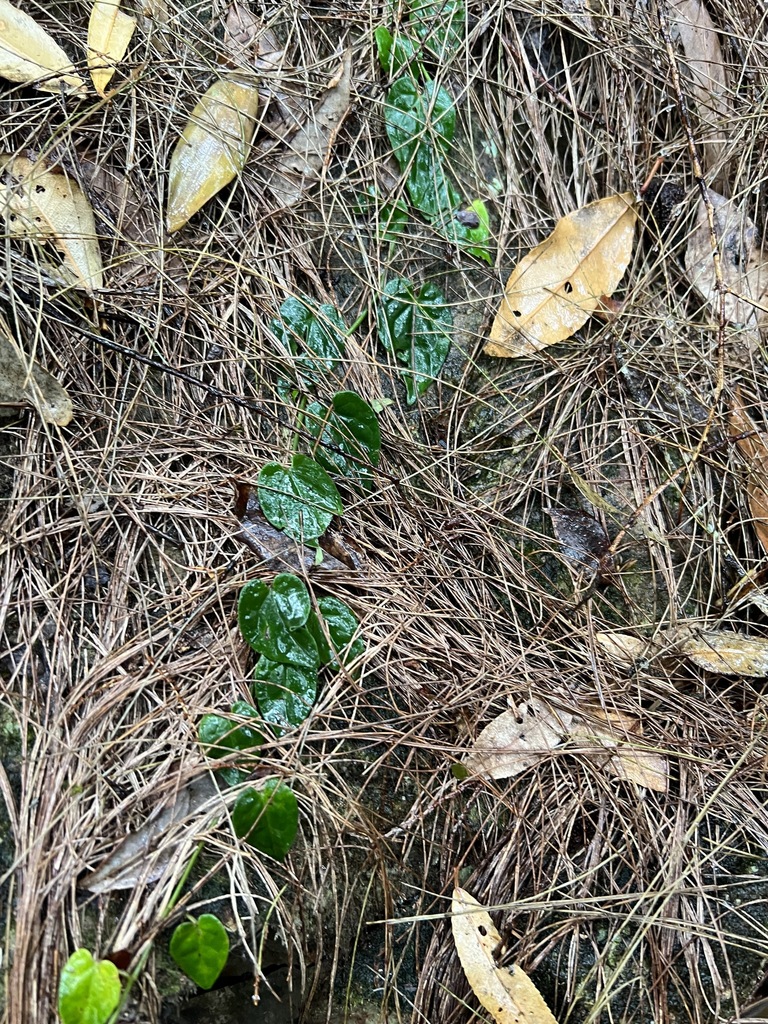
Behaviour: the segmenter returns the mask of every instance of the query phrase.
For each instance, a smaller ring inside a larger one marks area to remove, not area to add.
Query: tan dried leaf
[[[66,391],[51,374],[46,371],[35,361],[23,354],[14,340],[6,322],[0,318],[0,405],[30,405],[38,411],[44,422],[65,426],[71,422],[73,414],[72,403]]]
[[[657,792],[666,793],[669,773],[667,759],[656,751],[643,747],[641,743],[642,729],[640,721],[617,711],[608,712],[601,708],[589,708],[590,718],[574,718],[570,735],[574,741],[596,744],[595,753],[602,758],[609,754],[605,763],[607,768],[618,777]]]
[[[611,296],[623,277],[631,259],[637,214],[634,198],[630,192],[594,202],[562,218],[550,236],[532,250],[515,268],[507,282],[504,299],[494,321],[484,352],[490,356],[513,357],[528,355],[571,337],[600,306],[602,296]]]
[[[113,76],[119,62],[123,59],[137,24],[136,19],[120,11],[120,0],[94,0],[88,27],[88,65],[96,92],[103,97],[107,86]]]
[[[736,439],[737,446],[744,459],[748,473],[747,494],[754,530],[764,551],[768,552],[768,433],[759,429],[746,411],[742,403],[739,391],[731,405],[729,421],[729,434]]]
[[[521,968],[515,964],[509,969],[497,967],[494,955],[502,944],[502,939],[489,914],[468,892],[458,887],[453,892],[451,926],[457,953],[468,982],[481,1005],[492,1015],[497,1024],[556,1024],[556,1020],[536,987]]]
[[[703,631],[693,634],[688,630],[682,629],[678,632],[677,650],[703,670],[721,674],[752,678],[768,675],[768,640],[746,637],[734,631],[725,629]]]
[[[572,716],[566,712],[557,712],[541,701],[533,699],[526,703],[521,703],[516,710],[505,711],[481,731],[465,761],[465,767],[470,774],[485,775],[494,779],[501,779],[515,776],[535,765],[554,748],[559,745],[570,727]]]
[[[73,63],[64,51],[34,19],[5,0],[0,0],[0,77],[13,82],[32,84],[41,91],[57,93],[63,88],[66,92],[85,93],[86,87],[82,78],[75,72]]]
[[[730,322],[754,327],[768,325],[768,308],[764,308],[768,284],[768,264],[763,253],[755,249],[756,228],[754,224],[735,203],[708,188],[708,197],[713,209],[713,217],[723,281],[727,289],[725,300],[725,317]],[[713,258],[713,247],[706,204],[701,198],[697,208],[696,224],[688,242],[685,258],[686,273],[690,282],[716,313],[719,309],[719,298]]]
[[[61,277],[65,283],[92,293],[103,287],[103,269],[93,213],[90,203],[75,181],[60,171],[51,169],[42,161],[34,162],[24,157],[0,153],[0,171],[7,184],[0,184],[0,208],[9,234],[26,238],[38,244],[52,242],[62,255]]]
[[[341,67],[322,99],[310,114],[307,123],[296,132],[288,142],[286,150],[277,157],[267,182],[282,208],[288,208],[300,202],[308,188],[320,179],[336,135],[349,109],[351,97],[352,50],[346,49]]]
[[[670,25],[672,32],[678,36],[684,52],[691,79],[692,90],[700,120],[705,124],[703,145],[705,170],[713,168],[719,160],[724,149],[728,121],[733,115],[727,96],[727,86],[725,68],[718,34],[705,5],[699,0],[670,0]],[[712,125],[713,117],[716,123]]]
[[[170,233],[178,230],[215,195],[241,173],[248,157],[258,109],[258,92],[255,86],[243,84],[229,79],[220,79],[213,83],[195,107],[171,158],[167,218]]]

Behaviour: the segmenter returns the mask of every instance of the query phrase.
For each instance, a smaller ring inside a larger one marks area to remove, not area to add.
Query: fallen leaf
[[[300,201],[309,187],[320,179],[336,135],[350,105],[352,64],[352,50],[346,49],[340,70],[321,100],[309,116],[308,122],[291,137],[284,152],[277,157],[267,181],[269,187],[283,209],[296,205]]]
[[[484,775],[494,779],[501,779],[515,776],[535,765],[553,749],[558,746],[569,730],[572,718],[568,712],[556,712],[543,702],[532,698],[528,703],[521,703],[516,710],[505,711],[481,731],[464,763],[468,773]]]
[[[717,164],[724,150],[728,123],[733,114],[727,98],[727,85],[722,52],[717,31],[705,5],[699,0],[670,0],[670,28],[678,37],[683,49],[691,79],[692,91],[700,119],[705,126],[703,141],[704,170],[711,169]],[[712,125],[713,114],[716,124]]]
[[[752,678],[768,675],[768,639],[750,638],[731,630],[707,630],[694,633],[682,626],[673,636],[677,635],[676,646],[678,651],[703,670],[720,674]]]
[[[748,474],[747,487],[747,494],[754,530],[764,551],[768,552],[768,433],[759,429],[746,411],[742,403],[739,391],[731,404],[729,420],[729,434],[736,439],[736,445],[744,459]]]
[[[149,818],[136,832],[129,834],[99,866],[79,883],[79,888],[86,889],[96,894],[134,887],[140,883],[149,884],[158,880],[178,853],[178,842],[160,843],[173,825],[194,815],[213,797],[217,790],[212,780],[206,775],[195,780],[179,790],[173,802]]]
[[[502,946],[502,939],[489,914],[468,892],[458,887],[453,890],[451,924],[454,941],[461,965],[472,990],[480,1003],[493,1017],[497,1024],[556,1024],[556,1020],[533,983],[517,964],[508,969],[497,967],[495,957]]]
[[[241,173],[248,157],[258,109],[258,91],[254,85],[242,84],[230,79],[218,79],[207,91],[195,107],[171,157],[169,177],[168,228],[171,233],[178,230],[215,195]]]
[[[257,48],[257,41],[262,28],[262,21],[252,13],[248,6],[235,0],[229,7],[225,20],[223,46],[229,56],[239,63],[252,56],[251,52]]]
[[[528,355],[571,337],[601,305],[601,296],[611,296],[623,277],[631,259],[637,214],[634,198],[630,192],[594,202],[562,218],[550,236],[532,250],[515,268],[507,282],[504,299],[494,321],[484,352],[490,356],[513,357]]]
[[[638,660],[647,656],[649,645],[648,641],[630,634],[622,633],[600,632],[595,634],[595,641],[609,659],[623,667],[633,667]]]
[[[72,403],[66,391],[57,380],[36,362],[23,354],[13,339],[6,321],[0,319],[0,406],[7,405],[29,404],[39,412],[44,422],[65,426],[72,420],[73,412]]]
[[[31,84],[41,91],[59,93],[63,87],[66,92],[85,93],[86,87],[82,78],[75,72],[73,63],[64,51],[34,19],[5,0],[0,0],[0,77],[13,82]]]
[[[103,287],[103,271],[93,212],[90,203],[75,181],[59,170],[50,170],[43,161],[34,162],[24,157],[6,154],[0,154],[0,172],[6,184],[0,184],[0,208],[9,234],[29,239],[37,244],[51,241],[63,257],[60,276],[65,283],[92,293]]]
[[[713,217],[723,282],[727,289],[725,297],[725,317],[729,322],[752,326],[768,325],[768,307],[763,309],[768,285],[768,264],[763,253],[755,249],[756,227],[737,204],[708,188],[708,197],[713,209]],[[713,258],[713,249],[706,204],[700,198],[697,209],[696,223],[689,240],[685,255],[685,266],[688,280],[716,313],[719,309],[720,301]]]
[[[92,80],[97,93],[103,97],[107,86],[113,76],[118,64],[123,58],[137,24],[136,20],[120,10],[120,0],[94,0],[89,22],[87,43],[88,49],[87,58]]]
[[[584,741],[598,746],[594,752],[601,756],[606,752],[610,752],[605,762],[606,768],[618,777],[657,792],[666,793],[669,773],[667,759],[656,751],[641,746],[642,728],[639,720],[616,711],[606,711],[601,708],[590,708],[590,718],[574,718],[569,737],[576,742]],[[586,754],[594,753],[587,749]]]

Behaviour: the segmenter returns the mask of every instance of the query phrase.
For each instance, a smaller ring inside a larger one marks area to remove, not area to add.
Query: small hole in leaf
[[[14,214],[11,214],[10,219],[11,222],[15,222],[17,218],[18,217]]]
[[[35,223],[40,224],[41,222],[41,217],[37,216],[39,217],[35,217]]]
[[[515,317],[519,317],[523,315],[522,314],[521,311],[517,310],[513,310],[513,314]]]
[[[518,716],[515,720],[517,725],[522,725],[524,721],[523,717]]]
[[[479,933],[483,936],[487,936],[487,930],[484,925],[479,925],[478,928]]]
[[[46,191],[45,186],[39,184],[35,186],[35,193],[38,194],[43,193]]]
[[[570,281],[566,281],[564,285],[564,292],[567,294],[571,294],[573,291],[573,287]]]

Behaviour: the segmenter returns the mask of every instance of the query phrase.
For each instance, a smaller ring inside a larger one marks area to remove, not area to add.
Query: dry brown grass
[[[72,105],[13,87],[2,101],[7,148],[49,154],[83,179],[99,214],[108,285],[98,316],[116,342],[262,409],[262,415],[99,345],[97,316],[42,276],[32,253],[6,239],[2,301],[19,340],[68,387],[77,411],[71,427],[56,430],[23,413],[3,428],[3,463],[12,477],[2,519],[2,701],[22,740],[17,778],[0,772],[16,850],[7,876],[6,1020],[51,1021],[59,967],[75,947],[140,949],[163,928],[162,910],[198,840],[206,840],[206,870],[225,869],[243,947],[256,959],[264,914],[308,972],[314,1014],[345,1012],[328,994],[329,965],[345,984],[371,918],[388,918],[378,970],[383,1009],[436,1024],[471,1019],[446,923],[411,918],[444,912],[455,866],[476,898],[501,907],[512,955],[535,973],[561,1021],[726,1021],[748,993],[747,974],[767,959],[764,681],[728,680],[661,657],[627,668],[611,663],[594,643],[595,631],[620,627],[645,635],[686,618],[766,636],[765,613],[728,595],[738,579],[764,565],[743,492],[743,466],[725,438],[725,402],[738,382],[759,408],[768,384],[760,339],[724,333],[724,396],[715,406],[719,333],[683,280],[680,251],[647,230],[627,278],[628,309],[612,324],[589,323],[579,340],[510,366],[478,356],[483,333],[510,265],[566,211],[614,190],[638,189],[659,150],[667,152],[664,173],[694,195],[689,159],[653,3],[600,2],[594,34],[574,26],[555,2],[471,3],[467,42],[434,71],[460,105],[461,135],[454,162],[467,196],[491,203],[498,256],[493,271],[458,259],[422,224],[392,253],[353,209],[357,189],[393,178],[381,117],[382,84],[369,34],[386,12],[291,5],[267,12],[289,50],[289,91],[314,99],[337,66],[339,41],[355,46],[354,104],[323,182],[299,208],[272,217],[259,160],[173,240],[162,231],[168,156],[195,98],[211,79],[224,2],[190,6],[169,0],[166,31],[137,36],[129,79],[108,104]],[[359,683],[343,676],[327,684],[306,727],[264,748],[264,764],[293,785],[301,803],[303,840],[282,868],[237,845],[216,801],[162,838],[181,845],[157,883],[96,901],[77,892],[77,881],[189,780],[206,771],[194,738],[199,716],[247,695],[250,662],[233,614],[239,588],[264,570],[235,540],[231,480],[253,481],[264,461],[285,459],[292,438],[275,382],[286,361],[268,326],[284,297],[301,292],[338,304],[349,320],[373,302],[389,273],[443,281],[458,324],[453,361],[413,414],[368,321],[350,344],[342,382],[370,399],[391,393],[396,402],[382,414],[384,471],[370,494],[348,494],[341,529],[365,554],[361,572],[319,579],[358,612],[369,647]],[[532,693],[575,708],[591,700],[642,719],[647,741],[667,753],[673,768],[669,795],[644,794],[597,771],[588,758],[566,750],[509,784],[453,781],[448,769],[491,716]],[[732,110],[720,172],[760,226],[765,222],[768,67],[764,26],[752,3],[713,3],[709,9],[724,34]],[[618,552],[622,587],[596,591],[565,566],[542,507],[585,507],[585,485],[600,493],[609,536],[627,528]],[[73,53],[82,54],[88,5],[27,5]],[[138,987],[141,1019],[158,1019],[158,998],[148,969]],[[205,903],[193,887],[179,910]],[[421,978],[413,993],[411,954]],[[711,408],[708,445],[699,443]]]

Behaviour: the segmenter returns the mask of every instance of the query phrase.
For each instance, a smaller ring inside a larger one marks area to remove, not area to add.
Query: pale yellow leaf
[[[43,161],[33,162],[25,157],[0,154],[0,168],[9,184],[0,186],[0,208],[9,234],[27,238],[36,243],[52,242],[63,258],[60,276],[63,282],[91,293],[103,287],[103,271],[93,212],[88,200],[75,181],[58,170],[50,170]]]
[[[0,405],[29,404],[38,411],[44,422],[65,426],[72,420],[73,410],[72,403],[66,391],[53,376],[23,353],[13,339],[7,323],[0,319]]]
[[[742,404],[739,390],[731,405],[729,421],[729,434],[736,439],[736,444],[743,458],[748,472],[747,493],[753,528],[764,551],[768,552],[768,433],[761,431],[748,414]]]
[[[103,97],[107,86],[127,49],[136,26],[136,19],[120,11],[120,0],[95,0],[91,12],[88,29],[88,64],[94,86],[98,94]]]
[[[535,765],[562,741],[570,726],[571,716],[566,712],[556,712],[543,702],[533,699],[526,703],[521,703],[516,710],[505,711],[481,731],[465,761],[465,767],[469,773],[484,775],[497,779],[513,777]]]
[[[65,52],[54,40],[34,19],[5,0],[0,0],[0,77],[14,82],[31,84],[42,91],[58,93],[63,89],[68,92],[84,93],[86,89],[83,79],[76,73],[72,62]]]
[[[463,969],[472,990],[480,1003],[493,1017],[497,1024],[556,1024],[556,1020],[533,983],[519,966],[515,965],[508,969],[496,967],[495,957],[502,943],[501,937],[490,916],[468,892],[458,887],[453,891],[451,926],[456,949]]]
[[[507,282],[505,295],[491,329],[490,338],[483,351],[490,356],[513,357],[528,355],[572,336],[600,306],[602,297],[611,296],[623,277],[631,259],[637,215],[634,198],[630,192],[596,201],[562,218],[550,236],[532,250],[516,267]]]
[[[595,633],[595,641],[602,650],[604,654],[614,662],[625,667],[630,667],[646,655],[649,649],[649,644],[646,640],[631,634],[606,632]]]
[[[662,754],[641,745],[642,727],[640,721],[617,711],[606,711],[601,708],[589,708],[590,718],[574,718],[571,729],[570,736],[574,741],[595,744],[595,752],[604,762],[609,771],[618,777],[657,792],[667,792],[669,770],[667,760]],[[587,748],[586,754],[593,753]]]
[[[215,195],[241,173],[248,157],[258,109],[258,91],[255,86],[242,84],[230,79],[220,79],[213,83],[195,107],[171,158],[169,179],[168,214],[168,228],[172,233],[178,230]]]
[[[681,629],[677,643],[677,650],[703,670],[722,674],[753,678],[768,675],[768,640],[746,637],[734,631],[722,629],[717,631],[711,630],[693,634]]]

